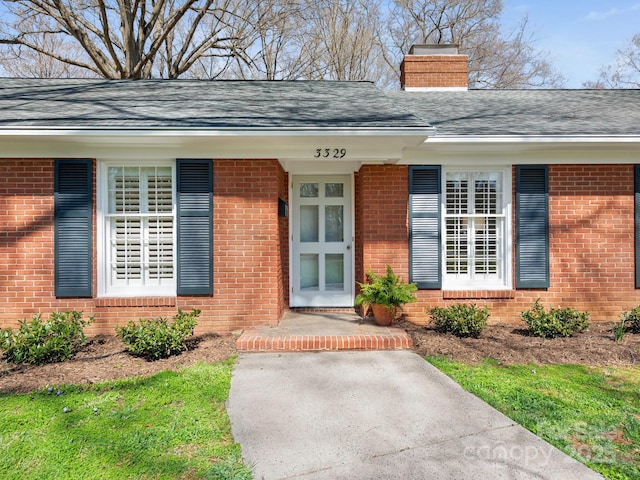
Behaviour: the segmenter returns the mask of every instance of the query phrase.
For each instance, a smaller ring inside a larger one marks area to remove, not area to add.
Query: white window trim
[[[512,167],[483,165],[472,167],[468,166],[454,167],[443,167],[441,175],[441,216],[440,220],[441,230],[441,255],[442,289],[450,291],[475,290],[512,290],[513,242],[512,217],[512,200],[513,196],[512,181]],[[504,228],[504,242],[502,255],[504,259],[504,277],[502,281],[490,282],[484,279],[472,281],[473,280],[464,281],[447,274],[446,263],[447,244],[446,229],[446,183],[447,173],[458,173],[461,172],[465,173],[480,172],[501,172],[503,176]]]
[[[136,297],[177,296],[177,217],[176,164],[175,160],[152,160],[146,159],[144,160],[99,160],[96,174],[97,236],[97,265],[98,297]],[[108,169],[115,166],[132,167],[170,166],[172,170],[172,186],[173,206],[172,211],[174,219],[173,238],[174,251],[173,263],[174,283],[163,286],[130,286],[126,288],[109,288],[109,268],[107,260],[108,256],[108,232],[106,212],[108,212]]]

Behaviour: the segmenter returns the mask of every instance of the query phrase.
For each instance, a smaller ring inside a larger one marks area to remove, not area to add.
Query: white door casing
[[[310,176],[292,176],[291,209],[291,287],[290,306],[295,307],[353,307],[353,247],[352,224],[352,181],[350,175],[308,175]]]

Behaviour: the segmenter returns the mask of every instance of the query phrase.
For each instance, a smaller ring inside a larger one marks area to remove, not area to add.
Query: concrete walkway
[[[242,353],[234,370],[228,402],[228,410],[235,440],[241,444],[244,460],[253,469],[255,480],[302,479],[536,479],[588,480],[602,477],[535,436],[460,387],[417,355],[408,351],[351,351],[311,353]]]

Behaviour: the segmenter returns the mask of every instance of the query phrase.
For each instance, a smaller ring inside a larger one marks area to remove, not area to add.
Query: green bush
[[[622,313],[620,317],[620,321],[612,326],[612,332],[616,341],[621,341],[627,332],[636,333],[640,333],[640,305],[630,310]]]
[[[0,331],[0,349],[4,354],[6,361],[14,363],[25,363],[39,365],[64,361],[73,356],[86,341],[83,329],[93,321],[93,317],[84,320],[82,312],[74,311],[52,313],[48,320],[43,320],[41,315],[35,315],[30,322],[25,319],[20,321],[18,330],[6,329]]]
[[[476,304],[453,304],[447,307],[432,307],[429,312],[433,323],[438,331],[451,333],[456,336],[461,337],[472,337],[477,338],[485,327],[486,327],[489,315],[489,311],[488,307],[479,308]]]
[[[589,312],[580,312],[574,309],[568,307],[564,308],[550,308],[547,312],[541,304],[538,298],[531,309],[521,313],[521,319],[528,325],[530,332],[536,336],[544,338],[569,337],[576,333],[584,332],[589,326]]]
[[[625,330],[629,332],[636,333],[640,333],[640,305],[628,311],[624,312],[621,316],[621,321],[623,321],[625,325]]]
[[[137,322],[129,321],[127,325],[116,327],[116,333],[128,347],[129,352],[151,360],[168,357],[183,351],[187,349],[186,341],[193,333],[200,310],[194,309],[188,314],[179,309],[171,324],[166,318],[148,319],[141,319]]]

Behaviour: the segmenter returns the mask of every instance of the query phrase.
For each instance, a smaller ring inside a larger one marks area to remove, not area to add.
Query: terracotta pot
[[[392,324],[395,319],[395,309],[390,309],[385,306],[381,304],[372,304],[371,308],[373,312],[375,322],[379,325],[384,326],[388,326]]]

